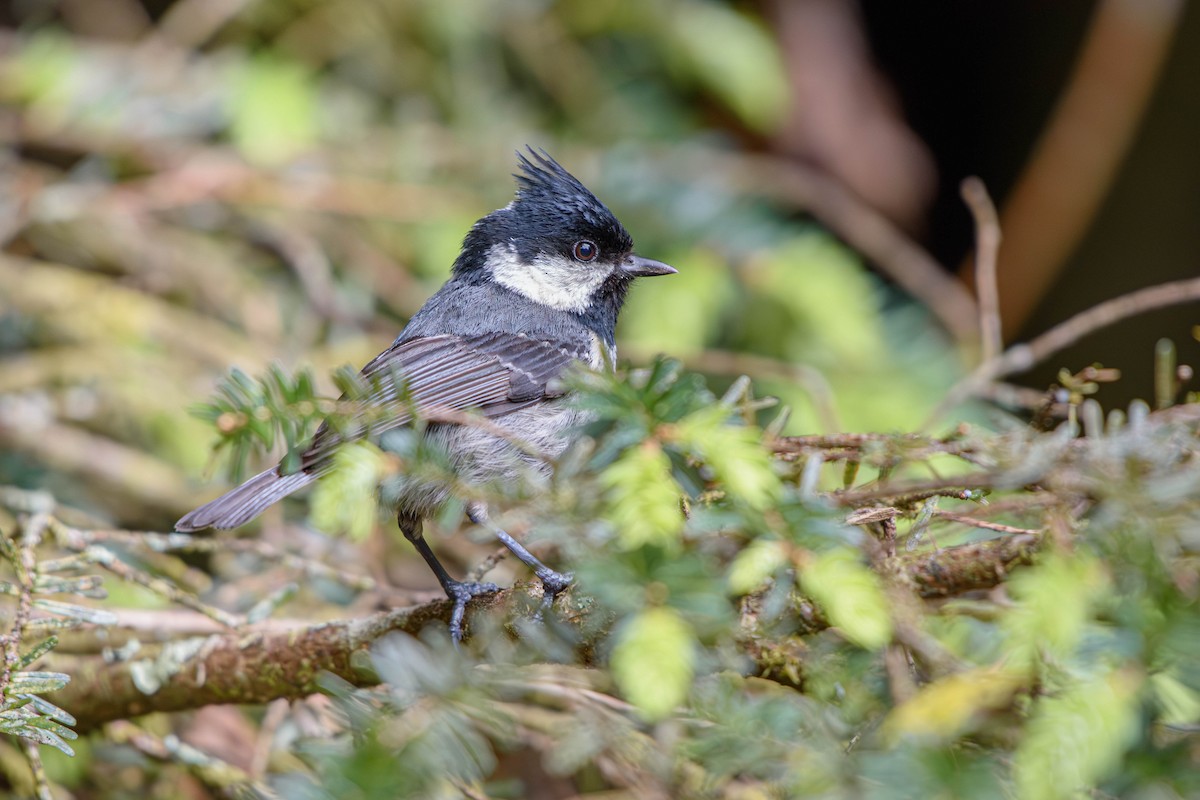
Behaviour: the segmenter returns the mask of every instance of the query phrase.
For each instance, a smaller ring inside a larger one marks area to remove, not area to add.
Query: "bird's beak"
[[[673,267],[658,261],[634,255],[629,255],[620,267],[628,277],[644,277],[674,274],[679,271]]]

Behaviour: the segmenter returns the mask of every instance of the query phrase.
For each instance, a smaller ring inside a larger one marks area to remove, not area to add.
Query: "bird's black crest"
[[[579,223],[595,228],[600,232],[609,233],[628,240],[628,235],[612,213],[591,191],[543,150],[536,151],[527,145],[527,154],[520,151],[516,152],[521,172],[514,175],[518,186],[516,206],[531,207],[543,213],[547,211],[574,216],[574,220],[561,219],[557,222]]]
[[[544,201],[567,200],[585,201],[607,212],[607,208],[577,179],[543,150],[539,152],[528,146],[528,156],[520,150],[516,152],[521,172],[514,174],[518,187],[518,200]]]
[[[522,258],[530,260],[539,252],[554,252],[569,256],[574,242],[584,238],[594,242],[605,256],[631,252],[633,240],[610,210],[578,180],[544,151],[536,151],[531,147],[517,155],[521,172],[514,174],[517,182],[517,196],[509,206],[494,212],[479,220],[465,238],[462,251],[454,267],[455,273],[465,279],[482,278],[480,271],[490,247],[499,244],[514,248]]]

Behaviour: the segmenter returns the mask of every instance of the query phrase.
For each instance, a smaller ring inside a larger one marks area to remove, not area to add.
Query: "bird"
[[[516,191],[511,203],[479,219],[467,232],[448,279],[411,318],[391,345],[362,368],[360,376],[371,383],[371,422],[353,429],[323,423],[297,460],[286,460],[183,516],[174,526],[179,532],[237,528],[330,471],[338,444],[358,436],[385,437],[412,427],[426,414],[418,435],[444,453],[454,475],[468,482],[517,480],[522,474],[550,475],[553,460],[565,451],[571,434],[588,420],[560,379],[577,362],[595,370],[612,370],[616,355],[615,329],[619,313],[634,279],[677,273],[671,265],[635,254],[632,237],[606,205],[544,150],[528,147],[517,155]],[[494,584],[455,580],[423,537],[423,522],[439,513],[453,497],[448,481],[401,480],[389,490],[380,491],[394,506],[398,527],[431,569],[452,605],[448,631],[456,645],[463,641],[465,609],[474,596],[498,590]],[[538,577],[543,587],[543,610],[571,584],[572,576],[546,566],[491,519],[486,501],[465,502],[466,517],[489,531]],[[483,418],[485,424],[470,424],[464,412]]]

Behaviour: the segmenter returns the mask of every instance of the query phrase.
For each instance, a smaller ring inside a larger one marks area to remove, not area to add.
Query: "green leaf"
[[[728,579],[729,590],[732,594],[739,595],[749,594],[758,588],[780,568],[787,562],[784,544],[777,540],[759,539],[752,542],[736,556],[730,567]]]
[[[356,539],[363,539],[370,533],[377,517],[377,487],[385,472],[385,456],[376,446],[366,441],[343,443],[333,454],[333,469],[319,481],[312,497],[310,515],[313,524],[323,530],[348,534]]]
[[[1035,707],[1024,737],[1015,753],[1013,769],[1019,796],[1025,800],[1051,800],[1074,797],[1116,771],[1122,754],[1136,736],[1138,729],[1138,692],[1142,679],[1133,672],[1121,671],[1075,684],[1058,696],[1043,699]]]
[[[777,43],[761,24],[730,6],[714,2],[701,1],[682,4],[665,28],[676,56],[684,69],[716,95],[750,127],[765,133],[772,131],[783,119],[788,109],[790,95]]]
[[[16,669],[25,669],[51,650],[58,644],[58,638],[55,636],[50,636],[33,647],[28,652],[21,656],[16,665]]]
[[[1042,653],[1062,657],[1070,655],[1080,642],[1090,615],[1093,601],[1107,584],[1098,562],[1081,552],[1069,555],[1049,555],[1033,568],[1017,572],[1008,582],[1008,592],[1017,605],[1003,617],[1003,627],[1007,635],[1013,663],[1029,664]]]
[[[802,591],[814,600],[825,612],[830,623],[838,628],[852,641],[867,649],[882,647],[891,639],[892,625],[888,603],[875,574],[861,563],[857,552],[848,548],[836,548],[816,555],[803,566],[798,576]]]
[[[759,429],[750,426],[730,424],[731,411],[727,406],[716,404],[689,414],[674,427],[674,435],[694,456],[708,464],[731,498],[757,509],[765,508],[779,493],[781,484],[773,468],[771,456],[761,442]]]
[[[600,479],[606,490],[608,502],[605,516],[617,529],[618,542],[624,548],[630,551],[648,543],[670,549],[677,547],[684,520],[680,506],[680,492],[670,473],[670,461],[656,441],[650,440],[628,450],[601,474]]]
[[[116,625],[117,617],[113,612],[107,610],[68,603],[42,598],[34,598],[33,606],[44,611],[70,619],[77,624],[88,623],[104,626]]]
[[[637,707],[647,719],[656,720],[666,716],[687,697],[694,672],[696,638],[693,630],[676,610],[665,607],[654,607],[641,612],[627,621],[618,634],[611,660],[613,677],[626,698]]]
[[[312,145],[317,136],[317,101],[313,78],[301,64],[275,56],[261,55],[244,64],[236,80],[236,91],[233,96],[231,131],[234,143],[247,159],[257,163],[271,165],[282,163]]]
[[[1022,687],[1025,676],[1022,671],[986,667],[951,674],[925,686],[913,697],[894,709],[885,722],[884,729],[891,739],[903,736],[914,736],[926,739],[948,740],[959,735],[987,712],[1008,705],[1016,691]]]
[[[56,691],[66,686],[72,678],[65,673],[36,671],[14,672],[6,690],[13,694],[42,694]]]
[[[1154,673],[1150,678],[1150,687],[1157,704],[1162,710],[1160,717],[1163,723],[1176,726],[1196,725],[1200,720],[1200,694],[1180,681],[1171,671]]]

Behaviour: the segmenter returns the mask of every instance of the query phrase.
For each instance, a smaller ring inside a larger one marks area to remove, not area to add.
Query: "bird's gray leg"
[[[557,595],[569,587],[574,579],[571,573],[560,573],[545,565],[509,534],[497,526],[490,518],[486,504],[479,502],[474,502],[467,505],[467,515],[471,521],[489,530],[517,558],[532,570],[542,583],[543,589],[543,599],[536,618],[540,618],[543,611],[552,604]]]
[[[397,523],[405,537],[410,541],[432,570],[446,594],[453,603],[453,608],[449,626],[450,636],[457,647],[463,637],[463,625],[466,607],[471,598],[481,594],[498,591],[499,587],[491,583],[464,582],[453,579],[439,561],[423,537],[423,520],[399,514]]]

